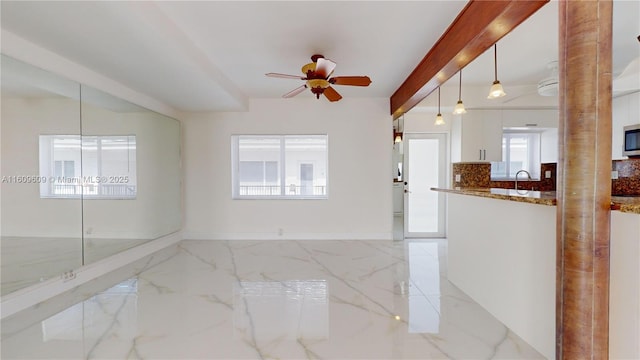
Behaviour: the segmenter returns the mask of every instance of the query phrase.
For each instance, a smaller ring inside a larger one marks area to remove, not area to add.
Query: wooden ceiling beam
[[[390,98],[390,110],[394,120],[409,110],[468,64],[548,2],[550,0],[499,0],[495,1],[479,0],[470,0],[445,32],[408,77]]]

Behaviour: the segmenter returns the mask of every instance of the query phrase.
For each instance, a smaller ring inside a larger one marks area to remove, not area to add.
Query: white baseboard
[[[96,232],[89,234],[84,233],[83,237],[84,239],[97,240],[107,239],[108,240],[114,239],[131,240],[148,240],[160,238],[164,234],[157,232],[106,232],[102,231],[100,232]]]
[[[280,235],[276,233],[209,233],[185,232],[183,235],[184,239],[191,240],[393,240],[393,234],[391,233],[284,233]]]
[[[160,238],[123,251],[111,256],[81,267],[73,271],[74,275],[72,279],[63,279],[62,275],[48,280],[16,291],[1,297],[1,319],[4,319],[18,312],[38,304],[46,300],[84,284],[163,249],[176,244],[183,239],[181,231]]]

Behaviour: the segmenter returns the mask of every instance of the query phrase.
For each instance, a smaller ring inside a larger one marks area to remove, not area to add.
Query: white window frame
[[[540,175],[541,159],[541,140],[542,134],[538,131],[530,131],[504,130],[502,137],[502,141],[506,141],[506,150],[503,148],[503,158],[501,162],[492,162],[491,180],[498,181],[511,181],[515,180],[515,176],[510,176],[511,170],[510,138],[524,135],[528,136],[537,136],[537,144],[534,144],[533,149],[528,149],[528,161],[531,165],[526,170],[530,173],[532,180],[540,180],[541,174]],[[493,167],[498,165],[502,163],[505,168],[505,172],[506,176],[494,176],[494,172]],[[521,175],[520,179],[522,180],[525,175]],[[527,147],[531,147],[529,143]]]
[[[266,200],[271,199],[283,199],[298,200],[302,199],[311,200],[324,200],[328,199],[329,193],[329,139],[327,134],[302,134],[258,135],[231,135],[231,161],[232,167],[231,171],[232,193],[232,199]],[[280,147],[278,173],[279,186],[280,190],[278,195],[242,195],[240,192],[240,177],[239,173],[240,163],[239,144],[241,139],[278,139],[280,142]],[[285,145],[286,138],[306,138],[304,137],[323,138],[325,141],[325,151],[324,155],[325,173],[326,182],[323,191],[319,194],[301,194],[296,192],[292,193],[290,189],[291,184],[287,184],[286,179],[286,159],[287,157]]]

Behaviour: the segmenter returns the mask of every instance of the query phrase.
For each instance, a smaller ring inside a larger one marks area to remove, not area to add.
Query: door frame
[[[438,160],[439,175],[437,187],[442,188],[447,187],[447,181],[449,174],[449,160],[448,133],[420,133],[405,133],[403,148],[404,152],[403,157],[403,179],[405,183],[410,182],[410,175],[411,169],[409,168],[410,148],[409,141],[417,139],[435,139],[439,141],[439,150],[440,156]],[[437,192],[438,206],[438,230],[435,232],[409,232],[409,197],[411,184],[405,185],[404,200],[404,235],[405,239],[425,238],[446,238],[447,213],[446,206],[446,197],[444,192]]]

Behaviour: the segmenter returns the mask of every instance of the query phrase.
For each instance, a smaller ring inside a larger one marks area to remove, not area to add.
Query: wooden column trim
[[[390,98],[390,111],[394,119],[399,117],[429,95],[434,90],[502,38],[550,0],[512,0],[498,1],[470,0],[450,26],[408,77]]]
[[[560,103],[557,219],[556,288],[556,359],[608,359],[609,333],[609,264],[611,175],[612,57],[611,51],[612,33],[612,0],[577,1],[571,0],[559,0],[559,99]]]

